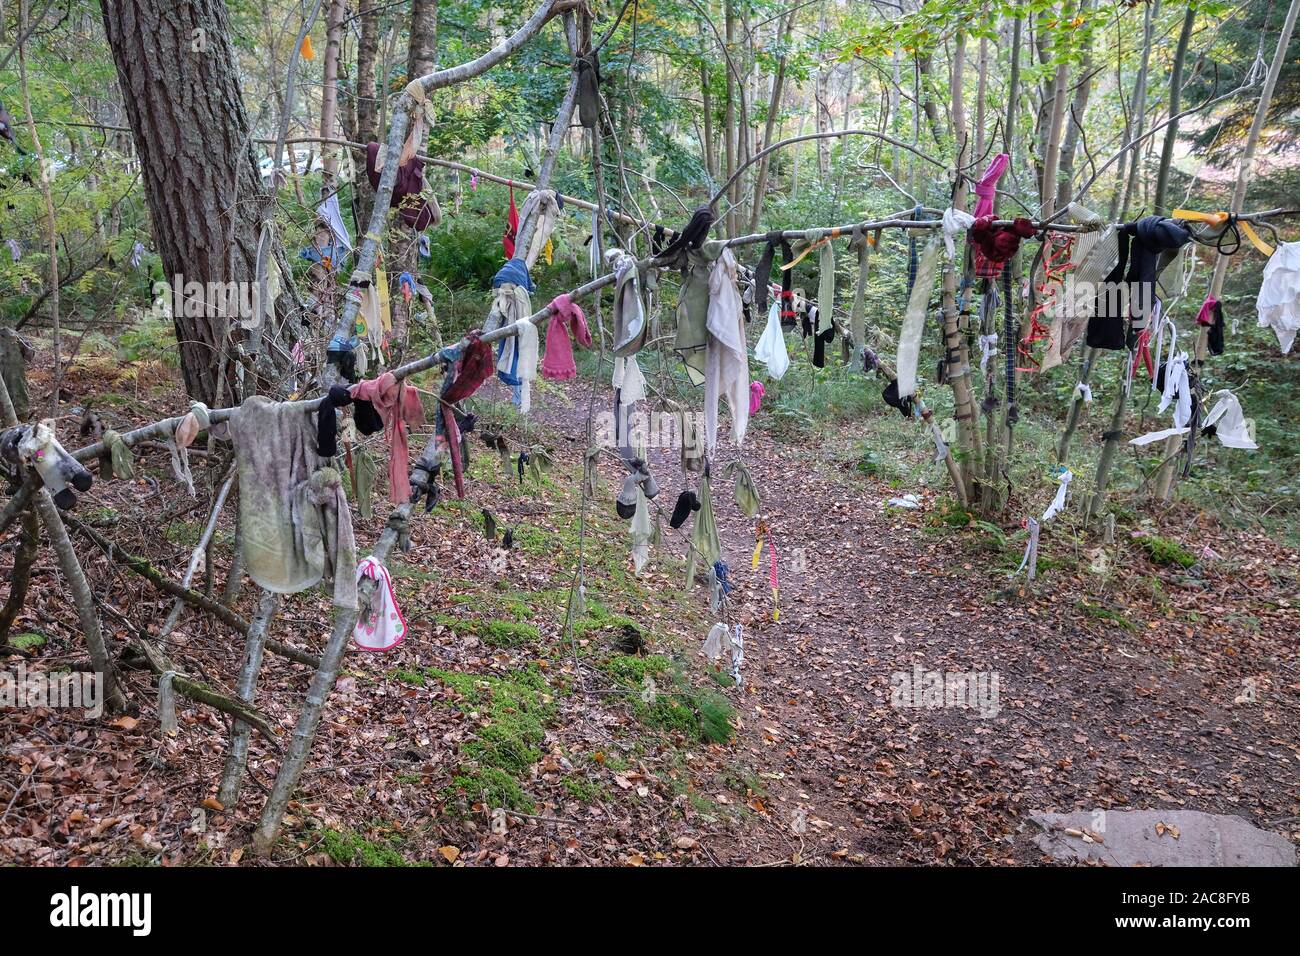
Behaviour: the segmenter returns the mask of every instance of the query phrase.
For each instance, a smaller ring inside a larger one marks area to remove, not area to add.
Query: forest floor
[[[1065,517],[1045,527],[1038,581],[1013,576],[1024,533],[974,522],[931,490],[895,487],[860,470],[851,422],[790,439],[757,415],[744,448],[780,558],[780,621],[772,620],[766,556],[753,571],[754,522],[738,512],[724,468],[736,452],[723,439],[712,492],[731,580],[730,617],[746,626],[742,688],[698,652],[711,623],[707,585],[684,592],[685,538],[666,523],[684,479],[675,453],[652,452],[664,538],[643,575],[632,575],[627,525],[614,515],[617,465],[602,458],[600,495],[583,506],[580,486],[588,409],[609,406],[608,388],[581,380],[561,386],[539,381],[525,440],[547,444],[555,463],[542,479],[523,482],[477,442],[465,502],[451,496],[412,523],[413,549],[390,563],[411,634],[390,654],[348,653],[272,861],[314,864],[992,864],[1049,862],[1033,844],[1032,810],[1191,809],[1234,814],[1300,842],[1300,691],[1296,556],[1262,533],[1224,529],[1211,516],[1176,505],[1139,529],[1121,521],[1114,545],[1084,538]],[[152,675],[125,671],[131,715],[94,721],[74,712],[19,708],[0,715],[0,861],[27,864],[256,865],[248,838],[278,764],[274,749],[254,734],[249,779],[237,808],[215,803],[228,723],[224,715],[182,699],[178,735],[161,735]],[[163,449],[137,459],[156,482],[97,482],[75,513],[164,568],[183,568],[207,514],[175,484]],[[85,653],[56,568],[44,555],[13,638],[30,669],[78,666]],[[149,369],[133,383],[109,363],[77,362],[65,382],[74,402],[90,394],[114,427],[159,417],[181,402],[166,373]],[[171,605],[141,579],[82,547],[111,636],[157,630]],[[215,623],[187,615],[167,646],[173,660],[219,687],[232,688],[242,645]],[[897,707],[892,693],[902,679],[933,674],[980,674],[998,694],[989,707]],[[286,740],[310,679],[309,669],[268,653],[256,702]],[[271,635],[316,650],[328,631],[329,603],[319,589],[286,602]],[[586,569],[586,610],[565,633],[569,588],[579,559]],[[354,518],[361,551],[383,528],[387,507],[377,499],[373,519]],[[231,554],[233,524],[224,519],[217,536],[218,590]],[[508,553],[485,538],[483,508],[514,535]],[[486,424],[504,403],[492,382],[479,412]],[[889,507],[889,497],[919,491],[918,510]],[[13,533],[0,554],[0,580],[13,562]],[[49,386],[33,371],[33,400]]]

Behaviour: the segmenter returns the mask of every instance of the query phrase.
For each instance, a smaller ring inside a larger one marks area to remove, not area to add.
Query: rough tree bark
[[[257,170],[249,121],[241,96],[225,0],[101,0],[101,9],[137,151],[155,239],[167,281],[198,282],[204,289],[201,299],[174,317],[186,390],[193,398],[216,405],[224,395],[237,395],[228,331],[234,320],[226,295],[208,293],[230,288],[225,283],[253,283],[256,274],[257,228],[266,198]],[[287,262],[281,261],[282,274],[289,277]]]
[[[414,0],[411,7],[407,76],[412,79],[432,73],[436,57],[437,21],[438,6],[437,0]],[[401,273],[408,272],[418,276],[418,235],[399,218],[393,222],[389,238],[393,240],[390,250],[391,264],[387,272],[391,284],[396,283]],[[410,305],[399,289],[390,289],[390,299],[392,316],[391,357],[392,364],[399,364],[405,354],[409,332]],[[419,143],[416,150],[422,153],[425,143]]]

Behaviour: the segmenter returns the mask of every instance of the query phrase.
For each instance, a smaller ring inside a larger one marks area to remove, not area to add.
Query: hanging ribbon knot
[[[1260,237],[1250,222],[1226,211],[1206,212],[1181,209],[1175,209],[1170,217],[1176,220],[1204,222],[1213,228],[1224,227],[1216,238],[1216,247],[1221,254],[1229,255],[1236,252],[1240,245],[1240,234],[1244,233],[1247,239],[1266,257],[1271,257],[1275,249]],[[1230,234],[1235,238],[1235,245],[1228,250],[1223,247],[1223,237]]]

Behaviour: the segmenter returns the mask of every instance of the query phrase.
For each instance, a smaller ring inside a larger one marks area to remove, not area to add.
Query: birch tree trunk
[[[321,97],[320,135],[322,139],[332,139],[338,135],[338,83],[344,20],[347,13],[347,0],[330,0],[327,22],[327,38],[323,66],[323,86]],[[323,189],[327,192],[333,189],[333,181],[338,169],[337,154],[333,148],[323,145]]]

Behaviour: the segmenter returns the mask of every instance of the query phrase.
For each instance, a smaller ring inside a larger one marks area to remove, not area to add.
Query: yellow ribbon
[[[1231,214],[1225,211],[1207,212],[1179,209],[1175,209],[1172,214],[1172,219],[1179,220],[1204,222],[1215,227],[1225,225],[1231,218]],[[1267,257],[1271,257],[1274,252],[1274,248],[1260,237],[1249,222],[1237,218],[1235,222],[1239,229],[1256,248]]]
[[[832,228],[827,235],[810,244],[801,251],[794,259],[780,266],[781,271],[787,271],[795,266],[810,253],[825,244],[839,237],[841,230],[838,228]]]
[[[763,540],[760,536],[756,541],[756,545],[753,552],[752,563],[752,569],[757,570],[759,566],[761,553],[763,546]]]

